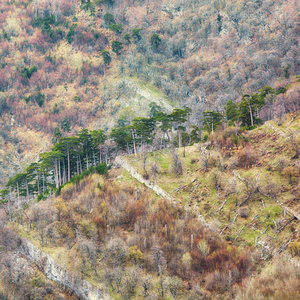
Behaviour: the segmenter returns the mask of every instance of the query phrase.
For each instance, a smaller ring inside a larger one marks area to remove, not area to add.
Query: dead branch
[[[227,230],[229,227],[227,224],[222,230],[220,233],[221,236],[223,234],[225,230]]]
[[[232,228],[238,216],[238,215],[237,213],[230,227],[231,228]]]
[[[260,236],[262,236],[268,229],[267,227],[261,234]]]
[[[190,195],[190,199],[191,197],[192,199],[193,195],[200,185],[201,183],[202,182],[198,182],[195,187],[192,191]]]
[[[278,233],[279,233],[284,230],[284,228],[294,220],[296,220],[296,217],[295,216],[287,222],[286,223],[286,224],[280,227],[278,231]]]
[[[291,238],[287,243],[280,247],[279,252],[278,250],[278,254],[282,253],[289,245],[293,240],[293,238]]]
[[[220,213],[227,201],[227,198],[222,204],[218,211],[218,213]]]
[[[243,230],[245,226],[246,225],[244,225],[239,232],[235,239],[235,242],[237,240]]]
[[[171,192],[171,194],[176,193],[188,186],[188,185],[193,183],[197,181],[197,179],[194,179],[192,182],[181,186],[175,189]]]
[[[254,216],[252,220],[253,221],[259,217],[261,215],[258,214]]]

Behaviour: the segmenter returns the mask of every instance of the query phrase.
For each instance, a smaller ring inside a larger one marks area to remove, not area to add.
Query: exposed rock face
[[[35,262],[48,279],[52,280],[60,284],[63,288],[74,292],[80,299],[95,300],[108,300],[113,299],[107,294],[102,290],[94,286],[82,278],[77,274],[59,265],[50,255],[46,254],[39,249],[31,243],[25,239],[22,239],[22,243],[20,247],[21,252],[29,259]]]

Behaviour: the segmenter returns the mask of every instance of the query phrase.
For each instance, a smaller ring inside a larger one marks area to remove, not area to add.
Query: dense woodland
[[[1,1],[0,38],[0,141],[5,159],[1,164],[2,175],[0,179],[2,184],[22,166],[14,160],[20,160],[30,151],[38,152],[38,142],[28,148],[26,129],[44,141],[51,141],[55,129],[66,119],[74,135],[85,127],[91,130],[102,128],[106,133],[115,125],[104,121],[111,116],[118,118],[125,107],[132,104],[130,100],[136,94],[132,89],[132,80],[138,79],[160,91],[164,97],[182,107],[190,107],[194,113],[191,117],[195,126],[201,127],[202,114],[206,109],[221,112],[228,100],[239,101],[243,95],[251,95],[265,86],[280,87],[274,85],[277,77],[281,78],[280,86],[287,86],[291,77],[299,74],[299,2],[295,0],[277,1],[154,1],[96,1],[92,2],[60,1]],[[266,108],[258,118],[265,120],[296,109],[297,91],[290,89],[289,93],[275,99],[269,96]],[[9,161],[8,167],[4,161]]]
[[[72,125],[85,122],[88,108],[82,105],[82,109],[78,109],[77,101],[88,101],[92,98],[97,98],[99,102],[98,106],[105,108],[106,103],[112,97],[121,98],[126,91],[123,83],[116,96],[110,81],[105,82],[105,73],[109,76],[111,66],[117,68],[119,77],[135,76],[154,85],[170,98],[190,107],[198,114],[209,107],[220,111],[228,100],[236,100],[243,94],[251,94],[265,86],[274,84],[274,79],[281,76],[288,81],[290,75],[299,73],[299,58],[297,54],[299,35],[299,1],[254,1],[250,3],[243,1],[178,1],[168,2],[126,1],[100,1],[81,3],[65,1],[25,1],[18,3],[3,1],[1,5],[1,79],[0,83],[1,95],[1,114],[8,112],[16,118],[18,123],[52,134],[56,123],[68,118]],[[63,90],[75,89],[72,106],[60,102],[59,98]],[[63,48],[73,56],[74,52],[81,55],[80,61],[66,58],[62,52]]]
[[[300,148],[298,114],[300,107],[299,66],[300,2],[296,0],[267,1],[225,0],[130,0],[126,1],[114,0],[34,0],[0,1],[0,299],[70,299],[76,298],[46,280],[36,267],[18,255],[19,235],[31,240],[61,263],[96,285],[103,283],[107,292],[117,299],[298,299],[300,240],[298,218],[285,212],[281,205],[299,211]],[[177,199],[175,204],[159,198],[111,163],[117,155],[129,155],[130,162],[149,180],[162,186]]]

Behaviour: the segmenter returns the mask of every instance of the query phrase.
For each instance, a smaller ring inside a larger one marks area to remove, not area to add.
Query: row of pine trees
[[[100,129],[91,131],[84,129],[74,136],[63,137],[59,129],[55,129],[53,141],[54,145],[51,151],[42,153],[38,162],[30,164],[24,173],[18,173],[6,183],[7,189],[0,191],[0,201],[5,202],[8,195],[15,194],[18,199],[22,196],[29,200],[31,196],[45,194],[59,189],[65,184],[89,172],[97,172],[103,174],[107,172],[106,166],[111,158],[119,154],[134,154],[156,150],[163,149],[171,145],[181,147],[201,140],[201,131],[213,132],[220,125],[225,122],[229,125],[243,126],[250,129],[260,123],[259,112],[265,103],[267,95],[275,95],[283,93],[287,90],[281,87],[276,89],[265,87],[255,94],[251,95],[243,95],[239,103],[228,101],[224,112],[217,112],[212,110],[203,112],[202,124],[201,128],[188,122],[189,116],[193,113],[189,107],[182,109],[175,108],[170,114],[163,112],[160,106],[153,102],[150,105],[150,118],[138,117],[131,120],[129,116],[125,114],[120,117],[109,135],[105,135],[104,131]],[[64,132],[70,132],[68,123],[65,119],[60,126]]]

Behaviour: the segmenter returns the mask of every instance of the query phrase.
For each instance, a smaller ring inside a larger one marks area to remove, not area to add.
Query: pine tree
[[[203,112],[203,118],[202,120],[203,124],[203,128],[209,132],[214,132],[215,129],[221,124],[223,119],[223,115],[221,113],[213,111],[207,111]]]

